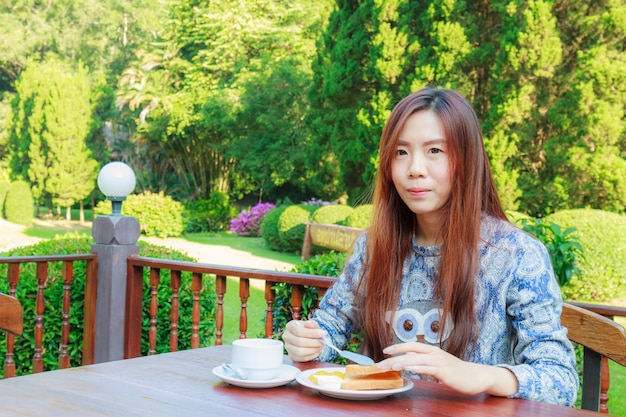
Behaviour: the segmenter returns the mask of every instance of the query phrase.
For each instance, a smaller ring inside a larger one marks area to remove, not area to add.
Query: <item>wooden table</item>
[[[142,416],[156,417],[165,416],[226,416],[230,417],[251,416],[319,417],[332,416],[478,416],[482,417],[523,416],[569,417],[598,415],[592,412],[530,401],[499,398],[483,395],[467,397],[438,384],[416,380],[412,390],[380,400],[370,401],[354,401],[329,398],[311,389],[300,386],[297,382],[281,387],[261,390],[240,388],[225,384],[211,372],[212,368],[224,362],[230,362],[230,345],[177,352],[49,372],[0,380],[0,416],[61,416],[65,417]],[[330,365],[323,363],[293,363],[287,357],[285,362],[296,366],[302,370]]]

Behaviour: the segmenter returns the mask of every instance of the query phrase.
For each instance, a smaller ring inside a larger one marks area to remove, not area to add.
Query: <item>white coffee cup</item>
[[[241,339],[233,341],[232,348],[231,364],[233,365],[245,375],[248,380],[268,380],[275,377],[283,363],[284,352],[283,349],[283,342],[278,340],[258,338],[252,338],[248,339]]]

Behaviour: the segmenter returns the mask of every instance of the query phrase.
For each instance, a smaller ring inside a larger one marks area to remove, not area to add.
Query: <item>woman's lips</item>
[[[422,196],[429,192],[430,190],[422,188],[410,188],[409,190],[408,188],[408,193],[413,196]]]

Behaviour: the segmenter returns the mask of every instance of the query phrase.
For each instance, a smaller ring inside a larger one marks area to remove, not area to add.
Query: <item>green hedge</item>
[[[44,319],[43,354],[44,370],[52,370],[57,368],[62,319],[63,286],[60,262],[49,263],[48,280],[45,290],[46,301]],[[15,338],[15,359],[18,375],[32,373],[32,356],[34,352],[35,304],[35,296],[37,292],[37,283],[35,277],[35,265],[31,263],[21,267],[21,279],[18,286],[17,295],[23,306],[25,320],[23,336]],[[69,315],[70,332],[69,351],[71,367],[82,365],[82,354],[84,310],[85,261],[75,263],[74,280],[71,290],[71,307]],[[90,236],[71,233],[29,246],[17,248],[2,254],[2,256],[18,256],[70,254],[89,254],[93,240]],[[168,324],[159,326],[157,332],[157,353],[169,351],[171,291],[169,287],[169,271],[163,271],[158,292],[159,301],[158,322]],[[203,286],[204,290],[201,302],[200,342],[202,346],[213,345],[215,335],[215,295],[213,279],[204,278]],[[191,275],[183,273],[179,299],[180,306],[179,337],[179,350],[189,349],[191,345],[192,294],[190,289]],[[195,261],[181,252],[139,241],[141,255],[155,258],[188,261]],[[144,276],[145,285],[143,315],[142,354],[146,355],[148,351],[148,331],[150,323],[147,319],[150,305],[149,300],[150,294],[148,284],[149,278],[147,269]],[[0,268],[0,292],[8,293],[6,268]],[[0,352],[6,351],[6,338],[2,337],[0,341]]]
[[[135,217],[138,219],[141,229],[141,233],[147,236],[157,236],[163,238],[171,236],[179,236],[184,232],[183,215],[183,204],[173,200],[170,196],[166,196],[161,192],[157,194],[147,191],[138,195],[133,194],[129,195],[122,205],[122,214]],[[111,202],[107,200],[99,202],[94,209],[94,215],[107,215],[111,213]]]
[[[11,184],[5,199],[4,210],[7,220],[12,223],[28,226],[31,226],[34,215],[34,202],[31,190],[29,184],[24,181],[16,181]]]
[[[369,227],[372,221],[374,208],[372,204],[363,204],[365,205],[356,206],[353,210],[351,214],[345,219],[344,225],[346,226],[364,229]]]
[[[300,204],[287,207],[282,213],[278,219],[279,239],[282,252],[300,253],[302,248],[306,228],[305,223],[310,221],[311,214],[319,208],[316,206]]]
[[[580,275],[572,279],[570,283],[562,288],[563,294],[565,299],[592,302],[605,302],[612,299],[626,297],[626,216],[601,210],[585,209],[562,210],[546,217],[545,220],[559,224],[563,228],[573,227],[577,229],[574,233],[583,247],[583,255],[578,264]]]
[[[284,252],[299,253],[302,247],[307,222],[312,222],[324,224],[337,224],[360,228],[366,228],[370,225],[374,207],[370,204],[354,208],[344,205],[330,205],[318,206],[306,204],[297,205],[281,205],[268,212],[261,226],[262,234],[266,246],[271,250]],[[328,249],[313,247],[311,253],[326,253]]]
[[[318,208],[312,213],[311,218],[311,222],[315,223],[326,224],[340,224],[345,221],[348,217],[354,210],[351,206],[334,204],[323,206]]]
[[[275,251],[294,253],[300,253],[304,238],[306,228],[305,223],[310,221],[312,213],[318,209],[318,206],[299,204],[297,205],[281,205],[269,211],[261,224],[262,236],[265,243],[268,248]]]
[[[214,190],[210,195],[208,200],[201,199],[193,202],[186,203],[184,209],[183,216],[185,227],[184,232],[217,232],[229,229],[231,219],[237,215],[237,208],[230,204],[228,194]]]
[[[281,205],[269,211],[261,224],[261,230],[263,239],[266,245],[270,250],[277,251],[281,251],[279,224],[279,220],[282,213],[290,206],[286,205]]]

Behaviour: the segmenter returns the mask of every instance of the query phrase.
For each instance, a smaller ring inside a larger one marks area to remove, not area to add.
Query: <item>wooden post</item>
[[[305,237],[304,238],[302,251],[301,258],[305,262],[310,256],[311,247],[312,243],[311,232],[311,225],[310,223],[306,223]]]
[[[138,220],[134,217],[115,215],[100,215],[93,221],[92,235],[96,243],[91,247],[91,251],[98,256],[98,271],[95,326],[95,340],[94,363],[124,359],[124,345],[125,311],[127,284],[127,257],[139,254],[139,247],[136,243],[140,234],[140,226]]]

